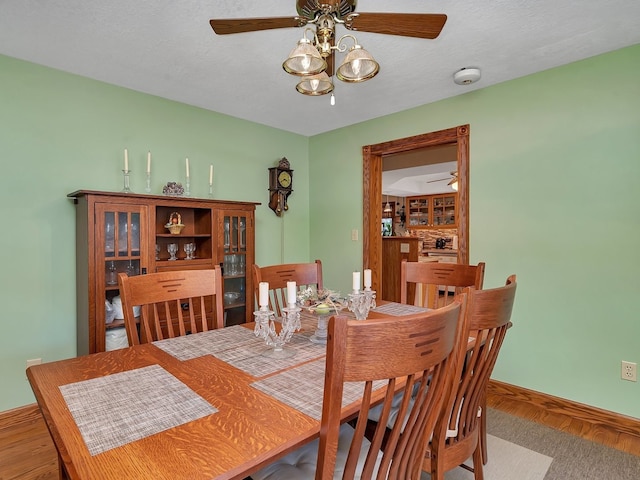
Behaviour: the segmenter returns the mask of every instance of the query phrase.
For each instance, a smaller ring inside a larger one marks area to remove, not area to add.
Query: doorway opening
[[[383,158],[395,155],[446,145],[455,144],[456,149],[458,180],[458,251],[457,262],[467,264],[468,258],[469,221],[468,216],[469,198],[468,191],[469,169],[469,124],[456,127],[363,147],[363,218],[364,222],[363,235],[363,268],[372,270],[372,288],[382,295],[381,289],[382,267],[382,236],[380,232],[383,212],[380,206],[383,200],[382,184]]]

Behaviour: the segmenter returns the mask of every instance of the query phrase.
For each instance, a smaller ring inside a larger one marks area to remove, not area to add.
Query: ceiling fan
[[[347,30],[368,32],[428,39],[434,39],[439,35],[447,19],[446,14],[376,13],[355,13],[357,0],[296,0],[297,15],[292,17],[275,17],[232,19],[211,19],[210,24],[216,34],[221,35],[293,27],[306,27],[302,39],[283,64],[283,68],[289,73],[304,77],[297,87],[299,92],[309,95],[323,95],[333,90],[333,84],[329,79],[334,73],[334,51],[345,52],[347,48],[342,42],[349,37],[355,43],[336,72],[339,79],[348,82],[360,82],[370,79],[378,73],[379,65],[368,52],[361,47],[353,35],[347,34],[336,41],[336,25],[343,25]],[[313,35],[313,40],[307,39],[306,35],[309,30]],[[314,25],[316,30],[306,26]]]
[[[458,181],[458,172],[456,171],[452,171],[448,173],[451,177],[452,178],[447,178],[432,180],[427,181],[426,183],[433,183],[450,180],[447,184],[447,185],[452,187],[453,189],[457,191]]]

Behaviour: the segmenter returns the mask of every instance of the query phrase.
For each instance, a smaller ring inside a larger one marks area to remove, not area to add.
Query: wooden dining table
[[[310,342],[309,337],[314,331],[317,318],[303,311],[301,315],[302,328],[284,348],[294,350],[294,355],[284,359],[265,355],[267,348],[263,339],[255,337],[251,323],[137,346],[32,366],[27,369],[27,375],[67,475],[71,480],[132,479],[242,479],[280,457],[319,436],[326,347]],[[383,302],[369,317],[401,316],[418,312],[417,307]],[[351,393],[346,388],[343,400],[343,417],[345,421],[356,414],[360,405],[359,389],[354,388]]]

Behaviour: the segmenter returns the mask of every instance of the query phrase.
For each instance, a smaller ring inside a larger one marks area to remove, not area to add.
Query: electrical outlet
[[[621,379],[629,381],[636,382],[637,380],[637,364],[632,362],[622,361],[621,364]]]
[[[358,241],[358,229],[352,229],[351,234],[351,240],[354,241]]]

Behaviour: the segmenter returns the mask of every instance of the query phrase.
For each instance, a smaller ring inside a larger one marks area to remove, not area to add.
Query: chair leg
[[[483,465],[482,449],[479,443],[473,454],[473,466],[474,480],[484,480]]]

